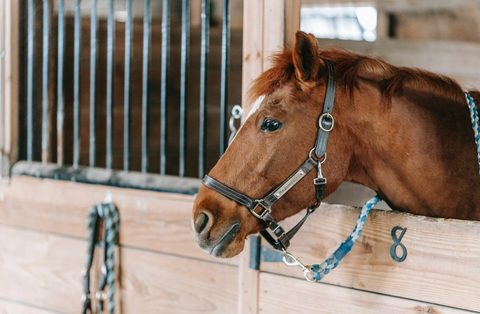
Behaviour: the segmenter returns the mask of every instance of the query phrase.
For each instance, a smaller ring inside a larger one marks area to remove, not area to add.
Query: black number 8
[[[400,242],[402,239],[407,228],[403,228],[399,226],[397,226],[392,229],[391,234],[392,238],[394,242],[390,250],[390,253],[393,259],[394,260],[398,262],[402,262],[406,259],[407,253],[407,251],[404,245]],[[403,255],[399,258],[396,254],[396,249],[397,245],[401,247],[403,251]],[[399,238],[397,238],[396,233],[397,230],[402,230],[402,231]]]

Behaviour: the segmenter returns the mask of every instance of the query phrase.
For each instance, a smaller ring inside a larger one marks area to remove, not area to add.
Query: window
[[[312,33],[316,38],[327,38],[334,39],[376,41],[377,11],[374,7],[368,6],[357,7],[353,6],[315,6],[313,7],[302,7],[301,12],[301,25],[300,29],[308,33]]]

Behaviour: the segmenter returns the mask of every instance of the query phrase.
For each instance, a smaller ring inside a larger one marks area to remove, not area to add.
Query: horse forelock
[[[363,79],[376,82],[383,97],[384,104],[389,107],[394,96],[401,94],[406,88],[426,93],[439,97],[463,103],[464,99],[463,89],[454,79],[427,71],[414,68],[394,66],[377,57],[368,56],[352,52],[339,47],[333,47],[319,52],[319,57],[326,59],[335,63],[335,72],[338,86],[353,100],[354,92],[359,85],[359,81]],[[268,95],[280,86],[290,80],[298,81],[295,70],[291,50],[285,50],[270,57],[271,67],[260,75],[252,84],[246,99],[251,103],[263,95]],[[319,71],[324,71],[325,67],[321,67]],[[321,78],[322,74],[317,76]]]

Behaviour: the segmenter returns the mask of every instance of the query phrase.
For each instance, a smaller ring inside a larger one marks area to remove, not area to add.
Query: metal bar
[[[157,174],[143,174],[133,171],[127,172],[116,170],[109,170],[100,168],[94,169],[82,166],[75,169],[71,167],[62,167],[47,165],[43,165],[38,162],[29,162],[21,161],[14,164],[11,171],[12,175],[32,176],[32,177],[58,180],[115,187],[139,189],[141,190],[192,195],[197,194],[199,189],[202,185],[202,181],[195,178],[181,178],[174,176],[164,176]]]
[[[150,51],[151,31],[151,7],[150,0],[144,0],[144,11],[143,34],[143,58],[142,81],[142,146],[141,169],[142,173],[146,173],[148,170],[148,125],[149,99],[148,95],[149,71]]]
[[[73,167],[76,168],[79,166],[80,152],[80,76],[81,48],[81,9],[80,4],[81,0],[75,0],[74,37],[74,87],[73,100],[74,122],[73,129],[74,127],[73,150]]]
[[[201,38],[201,53],[200,86],[200,96],[199,117],[200,121],[199,136],[199,159],[198,172],[199,178],[203,177],[205,173],[206,138],[206,126],[207,110],[206,106],[207,94],[207,73],[208,61],[209,39],[210,6],[209,0],[202,0],[202,15]]]
[[[168,68],[169,55],[170,19],[170,0],[163,0],[162,13],[162,57],[161,78],[161,118],[160,125],[161,123],[160,154],[160,174],[165,176],[166,172],[167,139],[167,90]]]
[[[227,148],[228,144],[227,130],[228,100],[228,83],[229,61],[230,32],[230,10],[229,8],[230,4],[230,0],[223,0],[223,11],[222,34],[222,52],[221,75],[221,90],[220,107],[221,111],[220,120],[220,155],[221,157]]]
[[[91,28],[90,53],[90,122],[89,155],[89,167],[95,167],[96,147],[96,89],[96,74],[97,52],[97,36],[98,28],[97,5],[97,0],[91,0]]]
[[[108,26],[107,33],[107,75],[106,98],[106,169],[111,169],[113,160],[113,105],[114,107],[113,98],[113,82],[114,78],[113,74],[114,68],[114,56],[115,34],[114,5],[114,0],[109,0],[108,5],[108,17],[107,22]]]
[[[49,75],[48,71],[49,59],[50,19],[50,0],[43,0],[43,43],[42,66],[42,162],[47,164],[49,157],[49,122],[48,89],[48,79]]]
[[[64,111],[63,88],[63,81],[64,59],[64,51],[65,29],[65,17],[64,0],[59,0],[58,23],[58,54],[57,97],[57,164],[62,167],[64,156],[63,149],[64,143],[63,145],[64,132],[63,134],[64,118]]]
[[[133,19],[132,0],[126,0],[126,4],[127,16],[125,28],[125,66],[124,89],[124,171],[130,171],[130,128],[131,124],[130,120],[131,114],[131,73],[132,51],[132,31]]]
[[[34,30],[35,18],[35,9],[34,0],[29,0],[28,3],[28,62],[27,85],[27,159],[30,163],[33,159],[33,98],[34,88],[33,84],[34,60],[34,36],[35,28]]]
[[[188,79],[189,48],[190,34],[190,0],[182,0],[182,24],[181,47],[181,71],[180,94],[180,119],[179,160],[179,176],[184,178],[185,174],[186,138],[186,113],[188,97],[187,93]]]

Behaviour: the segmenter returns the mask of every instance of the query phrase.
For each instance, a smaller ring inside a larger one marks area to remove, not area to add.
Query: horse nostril
[[[205,212],[201,212],[199,216],[199,217],[195,223],[195,228],[198,234],[201,234],[207,226],[209,219],[209,217]]]

